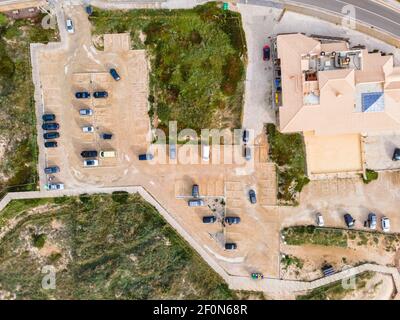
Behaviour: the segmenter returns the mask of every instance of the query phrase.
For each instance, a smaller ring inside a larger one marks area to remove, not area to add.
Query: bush
[[[375,170],[366,169],[366,171],[365,178],[363,174],[362,177],[363,181],[366,185],[367,184],[373,181],[378,179],[378,172],[374,171]]]
[[[40,249],[41,248],[44,246],[46,239],[46,235],[44,234],[34,234],[32,235],[33,245],[36,247]]]

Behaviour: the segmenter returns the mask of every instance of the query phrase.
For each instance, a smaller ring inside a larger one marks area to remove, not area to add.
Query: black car
[[[270,60],[270,47],[267,45],[266,44],[263,48],[263,60],[266,61]]]
[[[394,161],[399,161],[400,159],[400,150],[399,148],[395,148],[392,159]]]
[[[238,224],[240,222],[240,218],[238,217],[225,217],[225,223],[228,223],[229,225],[234,224]]]
[[[228,250],[233,250],[237,249],[237,244],[235,243],[225,243],[225,249]]]
[[[243,134],[242,138],[244,143],[247,143],[249,140],[249,131],[245,129],[243,130]]]
[[[57,147],[57,142],[55,141],[48,141],[44,143],[44,146],[47,148],[53,148]]]
[[[257,202],[256,199],[256,195],[255,191],[251,189],[250,191],[249,189],[249,199],[252,204],[255,204]]]
[[[49,121],[54,121],[56,117],[54,114],[43,114],[42,119],[42,120],[46,122]]]
[[[90,98],[90,93],[88,92],[84,91],[82,92],[77,92],[75,93],[75,97],[78,99],[85,99]]]
[[[113,139],[112,138],[112,134],[108,133],[104,133],[100,134],[100,137],[105,140]]]
[[[44,170],[45,174],[53,174],[59,172],[60,170],[58,166],[49,166],[51,167],[46,167]]]
[[[355,221],[351,215],[347,213],[344,215],[344,219],[346,224],[348,228],[354,227],[355,223]]]
[[[111,68],[109,71],[114,80],[119,81],[121,79],[119,75],[116,70],[117,69]]]
[[[59,128],[59,124],[57,123],[46,123],[42,124],[42,129],[45,130],[58,130]]]
[[[84,158],[90,158],[97,157],[98,153],[96,150],[90,150],[88,151],[83,151],[81,152],[81,156]]]
[[[195,183],[192,187],[192,197],[196,198],[199,197],[199,186],[196,184]]]
[[[203,223],[207,224],[214,223],[216,221],[216,217],[214,216],[204,216],[202,219]]]
[[[244,148],[244,156],[247,161],[251,160],[251,151],[250,147],[246,146]]]
[[[59,138],[60,134],[57,132],[48,132],[44,134],[43,135],[44,139],[54,139]]]
[[[108,93],[105,91],[96,91],[96,93],[95,91],[93,95],[94,97],[95,98],[106,98],[108,97]]]

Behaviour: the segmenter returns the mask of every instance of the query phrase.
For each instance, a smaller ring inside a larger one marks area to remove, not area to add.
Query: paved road
[[[372,26],[375,28],[380,29],[395,36],[400,38],[400,12],[393,10],[388,7],[379,4],[374,1],[368,0],[298,0],[294,1],[290,0],[275,1],[265,0],[239,0],[240,3],[245,3],[250,4],[276,7],[280,5],[276,3],[281,3],[296,4],[300,6],[309,7],[341,15],[345,5],[353,5],[355,9],[355,16],[358,21]]]

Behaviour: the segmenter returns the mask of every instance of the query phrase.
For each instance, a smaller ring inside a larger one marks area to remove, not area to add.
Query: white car
[[[60,183],[51,183],[49,184],[45,185],[46,189],[51,190],[63,190],[64,188],[64,184]]]
[[[85,168],[86,167],[93,166],[98,166],[98,160],[94,159],[92,160],[84,160],[83,164]]]
[[[390,222],[389,218],[385,217],[382,217],[381,221],[382,229],[385,232],[389,232],[390,230]]]
[[[323,217],[321,213],[317,213],[316,216],[317,224],[319,227],[323,227],[324,225],[324,221]]]
[[[71,19],[69,17],[66,21],[66,28],[69,33],[73,34],[74,32],[74,27]]]
[[[83,128],[82,126],[82,131],[87,133],[94,132],[94,127],[92,126],[84,126]]]

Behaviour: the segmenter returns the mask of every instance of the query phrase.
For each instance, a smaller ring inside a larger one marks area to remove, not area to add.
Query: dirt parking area
[[[317,136],[312,133],[308,132],[303,134],[306,148],[307,166],[307,171],[309,175],[317,175],[335,173],[339,173],[362,172],[361,143],[359,134],[352,134],[332,136]]]
[[[364,138],[364,146],[366,166],[367,168],[378,171],[381,170],[396,170],[400,169],[400,161],[394,161],[392,160],[394,149],[400,147],[400,133],[394,134],[382,135],[370,135]]]

